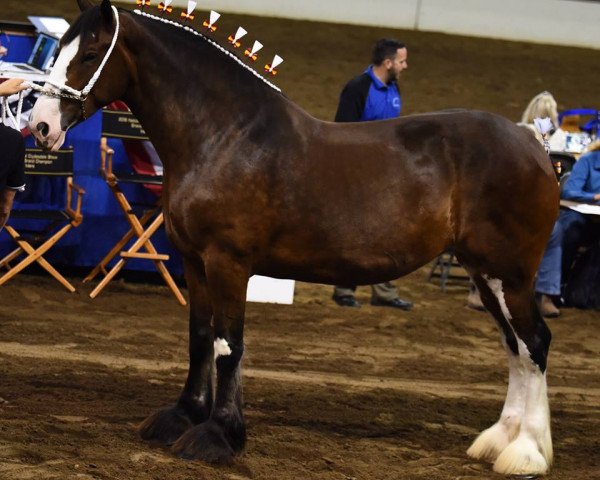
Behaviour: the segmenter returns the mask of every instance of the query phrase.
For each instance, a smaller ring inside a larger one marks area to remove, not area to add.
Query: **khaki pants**
[[[398,292],[394,284],[387,282],[371,285],[372,293],[372,300],[390,301],[399,297]],[[334,287],[334,296],[339,297],[350,296],[354,296],[356,286],[340,286],[338,285]]]

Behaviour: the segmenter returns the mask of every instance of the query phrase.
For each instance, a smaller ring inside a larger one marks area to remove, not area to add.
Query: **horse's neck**
[[[189,38],[187,42],[177,45],[177,36],[181,40],[180,32],[174,35],[175,39],[164,36],[164,28],[160,27],[153,33],[149,33],[147,40],[135,59],[137,66],[138,82],[127,94],[125,100],[144,127],[165,164],[189,154],[190,149],[209,155],[217,150],[204,148],[206,143],[216,141],[224,146],[234,139],[240,144],[240,132],[254,128],[254,139],[250,138],[250,143],[255,141],[261,127],[283,129],[290,121],[290,104],[277,92],[201,38]],[[269,122],[277,123],[270,126]]]

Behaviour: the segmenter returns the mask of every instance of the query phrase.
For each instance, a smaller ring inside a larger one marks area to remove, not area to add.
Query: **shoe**
[[[480,311],[486,311],[486,309],[482,302],[479,292],[475,289],[472,289],[469,293],[467,300],[467,306],[472,309]]]
[[[361,305],[354,297],[350,295],[346,296],[338,296],[334,295],[332,298],[339,306],[346,307],[360,308]]]
[[[544,317],[551,318],[555,318],[560,316],[560,311],[554,304],[551,298],[547,295],[541,293],[537,299],[538,306],[541,314]]]
[[[403,310],[407,311],[411,310],[413,306],[412,302],[400,299],[401,298],[397,298],[390,300],[372,299],[370,303],[374,306],[386,306]]]

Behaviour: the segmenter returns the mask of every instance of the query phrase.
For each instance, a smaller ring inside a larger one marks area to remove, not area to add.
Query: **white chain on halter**
[[[2,123],[7,124],[7,119],[11,119],[10,120],[16,130],[20,130],[21,116],[22,112],[23,100],[24,96],[22,90],[19,94],[18,104],[16,114],[15,116],[10,109],[8,102],[8,96],[2,97],[1,114],[1,119]]]
[[[111,43],[100,65],[87,84],[82,90],[77,90],[69,86],[48,80],[43,87],[35,84],[30,84],[31,88],[39,92],[43,95],[58,98],[67,98],[77,100],[83,103],[99,78],[105,65],[114,49],[117,41],[120,28],[120,21],[117,7],[111,6],[115,20],[115,29]],[[52,89],[48,88],[48,85],[55,88]]]

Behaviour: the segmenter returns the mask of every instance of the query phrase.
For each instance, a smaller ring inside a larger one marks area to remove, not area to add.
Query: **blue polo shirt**
[[[386,85],[374,74],[372,64],[365,72],[371,79],[371,86],[370,86],[361,120],[366,121],[380,120],[399,117],[401,109],[401,98],[395,81]]]
[[[335,122],[352,122],[382,120],[399,117],[402,104],[398,87],[395,81],[386,85],[377,78],[371,65],[360,75],[351,80],[342,91],[335,118]]]

